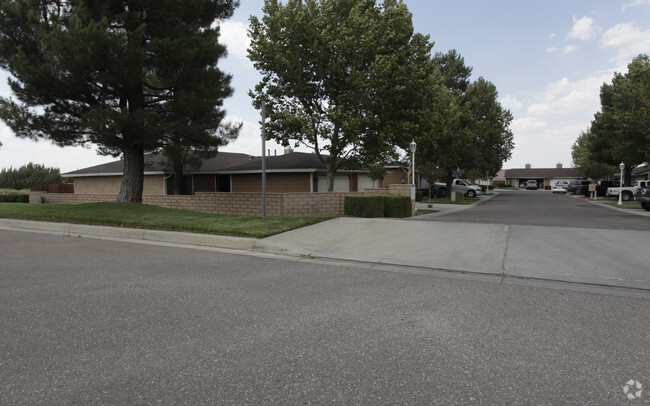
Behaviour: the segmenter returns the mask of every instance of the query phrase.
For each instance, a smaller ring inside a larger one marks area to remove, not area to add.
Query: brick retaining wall
[[[366,194],[410,195],[411,185],[396,184],[384,189],[365,189],[364,193],[346,192],[316,193],[267,193],[267,216],[343,216],[344,200],[345,195]],[[168,208],[174,208],[216,214],[241,215],[262,216],[262,193],[197,193],[193,195],[143,195],[143,203]],[[75,204],[116,201],[116,196],[112,195],[78,194],[69,194],[38,192],[30,192],[30,202],[35,204],[44,202],[51,204]]]

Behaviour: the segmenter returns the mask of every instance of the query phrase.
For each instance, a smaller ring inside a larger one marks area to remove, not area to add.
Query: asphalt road
[[[195,249],[0,230],[0,405],[188,404],[253,405],[381,404],[462,405],[648,404],[650,394],[644,389],[640,399],[628,400],[623,387],[633,378],[647,388],[650,384],[650,299],[572,291],[558,287],[548,288],[399,272],[386,272],[229,253],[211,249]]]
[[[644,216],[636,216],[621,212],[586,201],[574,195],[560,195],[540,190],[534,191],[505,191],[491,199],[471,209],[438,217],[418,216],[420,220],[442,221],[449,222],[468,222],[500,224],[581,228],[594,229],[633,230],[650,231],[650,217]]]

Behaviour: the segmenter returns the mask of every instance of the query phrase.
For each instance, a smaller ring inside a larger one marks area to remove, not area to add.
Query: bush
[[[392,217],[397,218],[410,217],[412,208],[411,205],[411,199],[407,196],[383,196],[384,200],[384,217]]]
[[[373,217],[383,217],[384,209],[383,196],[375,195],[370,196],[345,196],[344,205],[344,214],[349,216],[370,218]]]
[[[0,195],[0,202],[9,203],[29,203],[29,195],[27,194],[10,194],[8,195]]]
[[[28,188],[33,184],[58,184],[63,183],[64,179],[61,177],[59,168],[48,168],[43,165],[30,163],[17,169],[12,168],[0,170],[0,187],[4,188],[19,189],[24,189]]]
[[[349,216],[369,218],[386,217],[392,217],[401,218],[411,216],[412,207],[410,197],[406,196],[373,195],[371,196],[346,196],[344,202],[344,214]]]
[[[422,190],[417,190],[416,193],[416,201],[419,202],[423,200],[423,198],[424,194]]]

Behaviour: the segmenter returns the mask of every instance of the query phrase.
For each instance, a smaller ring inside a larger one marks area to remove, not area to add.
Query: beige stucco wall
[[[119,192],[121,181],[121,176],[104,176],[100,177],[80,177],[74,178],[74,186],[75,194],[81,194],[88,195],[92,194],[99,195],[113,195],[117,196]],[[163,179],[163,175],[146,175],[144,179],[143,191],[143,195],[164,195]]]

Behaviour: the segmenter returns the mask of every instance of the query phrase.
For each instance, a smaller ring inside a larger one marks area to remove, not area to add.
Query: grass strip
[[[614,207],[625,209],[642,209],[640,203],[640,201],[635,201],[633,202],[624,202],[620,205],[619,206],[617,202],[608,203],[604,203],[602,204],[608,205]]]
[[[423,199],[420,203],[428,203],[447,204],[468,205],[474,203],[481,199],[475,198],[469,198],[465,197],[463,200],[451,201],[451,198],[434,198],[426,199],[428,198]]]
[[[259,216],[221,215],[204,213],[132,203],[106,203],[92,203],[75,205],[39,204],[22,204],[0,203],[0,217],[8,218],[109,226],[191,232],[257,238],[261,238],[318,223],[333,217],[305,216],[301,217],[283,216],[268,216],[266,220]]]

